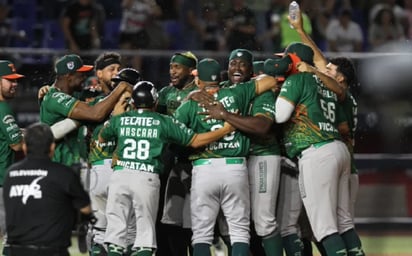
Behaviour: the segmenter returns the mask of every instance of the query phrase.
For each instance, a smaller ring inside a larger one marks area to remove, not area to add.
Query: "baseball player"
[[[3,201],[3,180],[5,176],[7,168],[14,162],[14,151],[20,151],[22,146],[22,133],[16,122],[13,112],[7,102],[9,100],[14,98],[17,90],[18,83],[17,80],[25,76],[17,73],[13,63],[6,60],[0,60],[0,135],[0,237],[4,236],[6,232],[5,213]],[[8,253],[8,247],[4,246],[4,253]]]
[[[93,69],[93,66],[83,65],[81,58],[77,55],[72,54],[66,55],[56,61],[55,68],[57,74],[56,79],[53,85],[45,95],[40,107],[40,118],[41,122],[51,125],[55,123],[63,120],[68,117],[79,120],[86,121],[101,121],[110,114],[114,106],[122,95],[124,91],[131,90],[129,85],[125,82],[119,84],[107,98],[92,106],[73,97],[74,91],[81,89],[81,84],[85,81],[86,77],[85,73]],[[55,152],[53,157],[53,161],[59,162],[69,166],[79,162],[79,155],[77,141],[77,130],[67,135],[64,140],[61,140],[57,143]]]
[[[351,172],[349,186],[349,192],[350,202],[349,211],[352,216],[352,223],[347,223],[348,227],[343,228],[346,232],[341,234],[346,244],[349,254],[356,253],[363,253],[360,239],[355,230],[353,221],[354,215],[354,210],[359,184],[358,172],[354,163],[353,150],[355,143],[354,141],[357,123],[357,102],[348,89],[356,85],[356,76],[355,69],[351,60],[345,57],[341,57],[333,58],[328,61],[310,37],[304,30],[302,18],[299,12],[298,19],[290,22],[295,28],[303,42],[308,44],[314,52],[314,63],[316,68],[305,63],[297,66],[300,71],[306,71],[314,73],[320,78],[327,88],[336,93],[343,109],[349,126],[349,136],[343,137],[344,141],[347,146],[351,156]]]
[[[92,227],[92,244],[90,250],[90,255],[105,255],[106,251],[104,247],[104,237],[106,225],[105,209],[106,205],[108,183],[112,170],[111,164],[112,154],[116,145],[113,141],[100,145],[98,143],[98,133],[103,126],[104,122],[99,123],[89,123],[88,128],[91,137],[88,160],[91,167],[90,172],[90,179],[89,190],[92,202],[93,211],[97,217],[97,221]],[[113,52],[105,52],[97,57],[95,61],[95,73],[102,90],[102,95],[95,97],[92,101],[87,104],[94,105],[101,101],[122,81],[132,84],[137,83],[140,79],[140,73],[136,70],[130,68],[126,68],[119,71],[121,59],[120,54]],[[80,125],[80,123],[72,119],[67,118],[55,124],[51,128],[55,138],[59,139]],[[124,112],[127,105],[127,98],[131,98],[128,92],[123,94],[121,99],[115,106],[112,114],[118,114]],[[134,225],[131,220],[128,242],[134,240]],[[71,126],[71,121],[75,124]]]
[[[298,180],[298,172],[297,159],[289,159],[285,153],[284,147],[282,144],[281,151],[282,155],[281,160],[281,170],[279,191],[278,196],[277,217],[279,225],[279,229],[282,239],[282,244],[287,256],[300,255],[304,249],[304,244],[300,237],[301,229],[298,222],[300,218],[302,210],[302,202],[299,189]],[[264,73],[277,77],[278,82],[285,80],[285,77],[298,72],[296,68],[294,68],[294,59],[288,56],[287,57],[278,59],[267,59],[264,63]],[[283,132],[278,135],[278,139],[282,141]],[[296,59],[295,62],[299,60]]]
[[[216,109],[212,111],[212,107],[208,108],[212,118],[220,119],[219,115],[212,115],[223,113],[226,121],[233,125],[236,129],[246,133],[251,139],[251,143],[248,161],[249,180],[251,199],[251,215],[256,233],[260,238],[266,255],[282,255],[281,239],[276,219],[276,207],[277,203],[280,173],[280,148],[275,134],[281,132],[273,126],[274,120],[274,109],[275,95],[273,91],[269,91],[255,97],[249,105],[248,117],[229,113],[220,104],[216,105]],[[251,249],[253,253],[258,254],[255,248]],[[245,86],[241,83],[236,86]],[[229,63],[230,67],[234,63]]]
[[[160,183],[159,174],[162,170],[161,155],[164,145],[168,142],[195,147],[200,147],[220,138],[233,131],[229,124],[220,129],[198,135],[171,117],[154,112],[157,101],[157,93],[153,83],[146,81],[141,81],[135,85],[133,89],[132,98],[135,109],[113,117],[109,121],[101,131],[99,137],[99,143],[115,139],[117,143],[113,164],[115,172],[111,175],[106,213],[108,222],[105,241],[109,246],[108,255],[121,255],[126,245],[124,239],[126,235],[128,218],[133,210],[136,216],[136,236],[133,248],[135,256],[151,256],[156,248],[156,239],[155,224],[158,207]]]
[[[171,144],[166,146],[163,156],[165,167],[164,174],[160,177],[167,177],[167,182],[164,193],[162,185],[161,193],[164,198],[164,204],[162,211],[161,222],[158,228],[161,229],[164,237],[158,237],[159,249],[158,254],[165,255],[179,256],[185,254],[189,247],[189,252],[193,250],[190,244],[191,237],[190,208],[190,177],[192,168],[191,163],[188,159],[191,150],[186,147]],[[159,103],[157,107],[157,112],[172,115],[187,95],[197,88],[192,73],[196,67],[197,63],[197,58],[192,52],[180,52],[173,55],[170,60],[169,71],[171,85],[162,88],[159,92]],[[162,197],[159,205],[163,205]],[[163,242],[166,237],[167,241]]]
[[[228,61],[227,73],[228,79],[220,83],[220,86],[224,88],[229,87],[236,85],[240,83],[247,82],[255,75],[254,68],[254,61],[252,52],[246,49],[234,49],[230,53]],[[219,232],[228,249],[228,253],[231,254],[231,244],[229,236],[228,231],[227,223],[224,217],[219,214],[217,223]],[[260,238],[256,234],[253,223],[253,219],[252,218],[251,227],[251,238],[250,247],[251,251],[255,254],[263,254],[262,242]]]
[[[91,255],[100,255],[104,249],[104,237],[107,223],[105,214],[107,199],[107,193],[110,177],[113,172],[112,167],[112,155],[116,146],[116,141],[109,141],[100,145],[98,139],[98,135],[105,122],[102,122],[89,128],[92,130],[89,157],[89,161],[91,166],[90,173],[90,181],[89,192],[91,197],[93,209],[98,220],[92,227],[93,235],[93,242],[91,250]],[[106,75],[106,81],[110,84],[110,92],[113,90],[111,83],[115,85],[122,81],[124,81],[132,85],[137,83],[140,79],[140,73],[136,70],[129,68],[122,69],[118,72],[113,72],[119,69],[120,65],[120,61],[102,68],[96,71],[97,76],[104,81],[104,75]],[[125,95],[125,99],[119,106],[117,103],[111,115],[124,112],[127,105],[127,98],[131,96]],[[128,239],[130,247],[134,238],[134,226],[131,220],[131,224]],[[104,96],[97,98],[95,102],[103,99]],[[100,63],[96,59],[96,64]]]
[[[284,143],[288,157],[292,158],[297,156],[299,160],[299,184],[301,196],[316,240],[322,243],[328,255],[338,255],[347,254],[345,243],[340,234],[346,231],[341,229],[344,223],[351,220],[350,213],[346,211],[344,206],[349,203],[348,183],[350,170],[349,159],[349,153],[344,143],[340,141],[338,126],[342,130],[348,128],[342,109],[338,103],[336,94],[326,88],[317,76],[307,72],[302,72],[289,76],[286,80],[276,101],[276,122],[281,123],[287,122],[285,128]],[[293,43],[288,46],[285,53],[296,56],[309,64],[313,64],[313,50],[307,45],[300,43]]]
[[[194,255],[210,255],[210,246],[213,240],[215,222],[220,209],[221,209],[228,223],[230,238],[232,245],[232,255],[249,255],[250,200],[249,187],[246,159],[249,149],[249,139],[242,133],[236,131],[211,144],[204,149],[191,155],[193,162],[191,197],[191,207]],[[196,131],[201,132],[210,131],[222,127],[223,121],[209,117],[205,118],[197,113],[209,114],[206,110],[207,106],[222,103],[229,112],[238,112],[243,115],[247,114],[249,102],[256,96],[276,86],[276,80],[272,77],[263,75],[241,85],[228,88],[219,88],[219,83],[221,68],[219,63],[215,60],[207,58],[199,62],[197,67],[198,73],[197,82],[199,88],[213,95],[214,100],[210,102],[203,102],[201,107],[198,102],[191,100],[184,102],[176,111],[175,115],[178,120],[186,124]],[[219,119],[225,119],[225,112],[221,111]]]
[[[280,164],[281,166],[279,190],[277,195],[278,199],[276,212],[278,227],[282,240],[282,246],[285,250],[286,256],[299,255],[302,251],[302,244],[299,237],[299,230],[298,221],[302,206],[302,202],[300,196],[297,177],[298,171],[297,164],[285,156],[284,147],[281,145],[281,157]],[[290,58],[286,57],[287,58],[268,59],[264,61],[263,73],[276,77],[279,87],[291,72],[293,63]],[[282,140],[283,133],[278,131],[276,134],[278,140]],[[282,126],[277,128],[281,130]]]

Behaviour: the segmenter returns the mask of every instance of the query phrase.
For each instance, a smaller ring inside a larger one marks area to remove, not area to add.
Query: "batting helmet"
[[[136,108],[149,108],[154,106],[157,100],[158,96],[157,91],[155,87],[152,82],[146,81],[141,81],[134,85],[132,95],[133,103]]]
[[[114,83],[115,81],[115,86],[122,81],[124,81],[129,83],[132,85],[134,85],[141,80],[140,72],[135,69],[131,68],[124,68],[117,73],[116,76],[111,79]]]

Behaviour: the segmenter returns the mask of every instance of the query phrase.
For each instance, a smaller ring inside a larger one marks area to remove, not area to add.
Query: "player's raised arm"
[[[110,94],[101,101],[95,105],[91,106],[84,102],[79,101],[77,105],[75,106],[73,110],[69,115],[70,118],[89,121],[103,121],[104,118],[109,115],[113,108],[120,98],[125,91],[131,91],[132,89],[130,85],[126,82],[122,81]]]
[[[326,70],[326,66],[328,62],[327,60],[321,51],[316,44],[304,29],[303,24],[303,20],[301,11],[298,11],[298,19],[295,20],[291,19],[288,15],[288,19],[290,23],[296,30],[300,37],[302,42],[310,46],[314,52],[314,56],[313,60],[316,67],[320,69],[322,71]]]
[[[275,79],[274,77],[264,74],[260,74],[262,75],[257,76],[255,80],[256,92],[257,95],[259,95],[266,91],[270,90],[276,87],[277,83],[276,77]]]
[[[335,93],[338,97],[339,101],[343,101],[345,99],[346,95],[346,89],[339,85],[338,81],[334,78],[321,71],[317,68],[307,63],[302,61],[297,64],[297,69],[301,72],[307,72],[312,73],[319,77],[322,82],[327,88]]]

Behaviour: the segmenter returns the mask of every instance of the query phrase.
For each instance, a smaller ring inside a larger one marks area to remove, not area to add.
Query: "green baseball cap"
[[[87,72],[93,69],[93,65],[83,65],[83,62],[79,55],[73,54],[69,54],[71,55],[66,55],[57,60],[55,64],[55,71],[57,75],[62,75],[70,73],[79,72]]]
[[[16,74],[16,70],[14,64],[9,61],[5,60],[0,60],[0,77],[4,78],[5,79],[16,79],[24,77],[25,76],[17,73]]]
[[[273,59],[269,58],[264,61],[264,73],[271,76],[276,77],[278,81],[282,81],[285,80],[285,77],[292,68],[293,63],[290,57],[290,56],[287,55],[281,58]]]
[[[303,43],[298,42],[294,42],[290,44],[289,45],[285,50],[285,54],[294,54],[298,56],[301,60],[309,64],[313,64],[314,53],[311,47]]]
[[[260,72],[264,72],[264,61],[254,61],[253,64],[253,71],[254,75],[258,75]]]
[[[230,54],[229,61],[230,61],[236,58],[239,58],[249,63],[251,64],[249,65],[253,65],[253,61],[254,61],[252,52],[246,49],[234,49]]]
[[[198,74],[198,78],[203,81],[206,82],[216,82],[220,81],[221,66],[216,60],[209,58],[205,58],[199,62],[197,68]]]

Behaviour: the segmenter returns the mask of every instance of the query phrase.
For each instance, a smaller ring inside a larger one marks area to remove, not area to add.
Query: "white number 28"
[[[124,141],[125,147],[123,153],[123,158],[128,159],[134,159],[145,160],[149,158],[150,146],[150,142],[147,140],[138,140],[138,141],[129,138]]]

